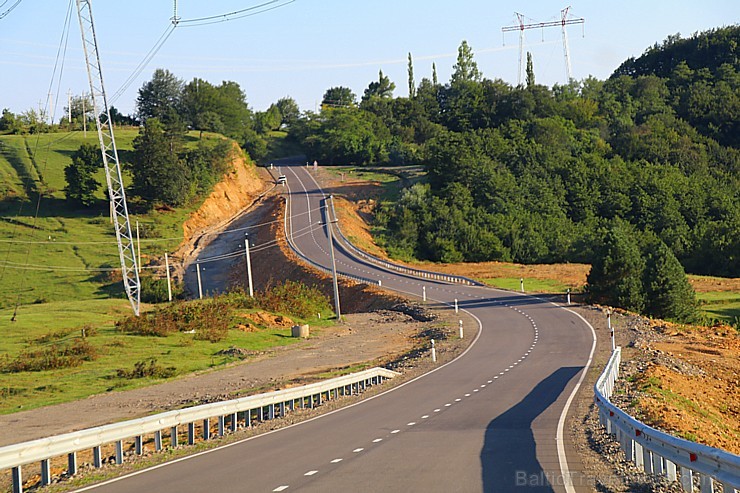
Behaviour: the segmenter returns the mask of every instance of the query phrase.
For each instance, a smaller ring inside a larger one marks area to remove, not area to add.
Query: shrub
[[[54,344],[49,347],[33,351],[22,351],[15,359],[4,362],[2,369],[3,372],[12,373],[31,371],[40,371],[75,367],[80,366],[83,362],[97,359],[98,353],[94,346],[83,339],[76,339],[72,344]]]
[[[174,375],[176,371],[176,367],[165,367],[158,365],[156,359],[152,359],[148,361],[139,361],[134,364],[134,368],[132,370],[122,369],[115,370],[118,377],[127,379],[151,377],[160,378],[168,378]]]
[[[329,302],[328,298],[315,287],[310,287],[298,282],[288,280],[284,284],[280,284],[264,291],[256,294],[257,301],[262,308],[268,311],[282,313],[302,318],[306,318],[318,313],[330,310]]]
[[[169,301],[169,296],[166,278],[161,279],[148,276],[140,276],[141,291],[140,293],[142,302],[149,303],[161,303]],[[173,282],[171,285],[173,299],[178,298],[182,295],[182,287],[178,284]]]

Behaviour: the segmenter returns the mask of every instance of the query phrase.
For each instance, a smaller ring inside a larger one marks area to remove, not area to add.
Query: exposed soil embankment
[[[174,255],[185,260],[183,264],[188,264],[201,247],[207,243],[209,234],[221,230],[231,221],[251,206],[268,190],[273,186],[271,178],[267,172],[255,166],[236,143],[233,143],[232,151],[230,155],[230,171],[224,175],[221,181],[215,185],[213,190],[200,206],[183,224],[184,238]],[[181,270],[177,275],[182,275]]]

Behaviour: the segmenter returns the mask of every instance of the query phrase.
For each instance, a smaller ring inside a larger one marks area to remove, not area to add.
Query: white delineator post
[[[426,296],[426,289],[424,285],[422,288],[422,298],[425,303],[427,299]]]
[[[436,354],[435,342],[434,339],[431,339],[431,349],[432,361],[435,362],[437,361]]]
[[[520,289],[523,294],[524,290],[524,285],[523,280],[524,282],[523,278],[520,278]]]
[[[571,305],[571,297],[570,288],[568,288],[567,291],[567,304],[570,305]]]
[[[455,314],[459,313],[458,300],[459,299],[455,299],[454,302]]]
[[[248,235],[249,234],[245,233],[245,247],[246,265],[248,281],[248,288],[250,297],[254,297],[253,287],[253,283],[251,265],[250,252]]]
[[[460,339],[463,339],[463,321],[461,320],[459,320],[459,335]]]
[[[611,343],[612,347],[612,351],[616,350],[615,349],[615,337],[613,328],[611,324],[611,310],[607,308],[607,325],[610,332]]]

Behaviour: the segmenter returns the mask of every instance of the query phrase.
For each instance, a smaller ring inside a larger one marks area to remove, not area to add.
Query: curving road
[[[306,422],[95,486],[96,491],[124,492],[137,491],[180,492],[186,491],[237,492],[305,491],[310,492],[394,492],[398,491],[429,492],[586,491],[580,460],[563,430],[568,407],[589,365],[595,345],[594,329],[574,312],[536,298],[515,293],[422,280],[386,271],[352,258],[341,248],[335,249],[337,270],[357,276],[382,280],[383,287],[420,296],[424,286],[429,302],[451,304],[454,299],[480,323],[473,343],[463,356],[428,374],[365,401]],[[304,255],[323,266],[330,267],[322,191],[306,167],[296,165],[281,168],[288,178],[289,220],[295,246]],[[474,328],[466,327],[466,336],[474,337]]]

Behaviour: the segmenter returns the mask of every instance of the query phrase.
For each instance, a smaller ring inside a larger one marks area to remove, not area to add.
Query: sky
[[[173,29],[174,0],[91,1],[108,102],[124,114],[134,114],[137,92],[157,68],[166,68],[186,82],[196,77],[218,84],[226,80],[239,83],[252,110],[263,111],[285,95],[294,98],[302,110],[316,110],[327,88],[349,86],[359,98],[381,69],[396,85],[395,96],[408,95],[407,56],[412,53],[415,81],[430,77],[435,62],[440,83],[449,81],[460,43],[466,40],[484,77],[518,84],[519,32],[502,33],[502,27],[517,24],[516,11],[529,23],[559,21],[561,9],[570,6],[570,18],[584,18],[586,23],[567,27],[572,77],[578,80],[591,76],[605,80],[628,57],[641,55],[647,48],[679,32],[684,38],[696,32],[740,23],[740,3],[736,0],[624,0],[572,0],[571,4],[540,0],[376,0],[369,2],[354,0],[185,0],[176,1],[180,23]],[[0,106],[16,113],[46,107],[57,122],[67,102],[67,94],[78,95],[89,90],[75,2],[71,0],[22,0],[8,13],[17,0],[0,0]],[[525,31],[525,51],[532,52],[536,82],[550,86],[567,81],[561,27]],[[166,39],[137,76],[137,68],[166,33]],[[261,8],[226,17],[222,15],[262,4]],[[211,16],[218,16],[203,23],[186,21]]]

